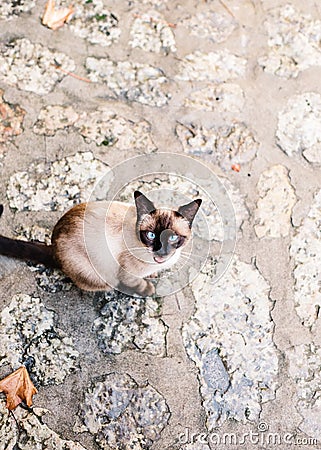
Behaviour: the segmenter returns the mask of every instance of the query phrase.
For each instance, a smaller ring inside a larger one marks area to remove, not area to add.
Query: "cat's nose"
[[[163,257],[168,255],[167,248],[166,248],[163,246],[155,252],[153,253],[158,256]]]

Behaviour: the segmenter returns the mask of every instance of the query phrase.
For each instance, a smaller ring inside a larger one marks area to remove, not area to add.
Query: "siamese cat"
[[[88,291],[107,291],[114,288],[126,293],[150,297],[155,291],[154,284],[146,278],[161,270],[169,268],[179,260],[181,251],[191,238],[192,223],[202,201],[198,199],[179,207],[177,211],[161,208],[157,209],[151,201],[139,191],[134,191],[135,206],[117,201],[103,201],[78,204],[62,216],[54,227],[50,245],[38,242],[27,242],[0,236],[0,254],[7,256],[43,264],[49,267],[61,269],[79,288]],[[0,205],[0,217],[4,206]]]

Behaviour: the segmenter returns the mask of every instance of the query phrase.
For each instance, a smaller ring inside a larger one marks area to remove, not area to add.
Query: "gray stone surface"
[[[197,246],[187,260],[186,253],[179,264],[189,263],[192,283],[173,295],[159,298],[126,297],[115,292],[95,294],[80,291],[61,272],[0,257],[0,379],[25,363],[38,389],[32,412],[19,407],[14,412],[21,431],[5,407],[4,395],[0,393],[0,448],[11,450],[111,450],[171,450],[258,449],[258,445],[248,437],[257,432],[261,449],[320,448],[320,372],[321,362],[320,303],[321,144],[320,47],[320,5],[313,1],[240,0],[195,2],[146,0],[138,1],[74,0],[74,16],[56,32],[40,24],[46,1],[0,1],[0,203],[6,207],[0,221],[0,233],[12,237],[50,241],[50,231],[64,210],[92,196],[95,184],[110,168],[136,155],[166,152],[196,159],[210,168],[234,207],[236,243],[231,242],[228,255],[220,255],[222,244],[230,238],[229,222],[213,197],[193,181],[194,172],[183,178],[177,173],[127,177],[119,192],[119,199],[132,202],[133,189],[140,189],[161,205],[174,204],[201,197],[204,202],[193,226]],[[204,267],[198,268],[200,245],[210,251]],[[228,268],[219,265],[224,256],[233,257]],[[57,0],[56,8],[69,6],[69,2]],[[276,434],[277,443],[266,440]],[[172,272],[160,274],[164,281]]]
[[[100,447],[104,449],[133,448],[138,450],[150,447],[153,442],[159,439],[160,433],[167,423],[170,415],[168,407],[160,394],[152,387],[147,384],[139,386],[129,375],[113,373],[105,376],[101,379],[95,380],[93,385],[87,390],[81,412],[82,418],[86,428],[96,435],[96,440]]]

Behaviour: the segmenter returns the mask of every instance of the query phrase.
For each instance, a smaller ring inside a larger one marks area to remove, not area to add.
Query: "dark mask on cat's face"
[[[141,241],[153,254],[154,261],[158,263],[166,262],[176,251],[184,246],[189,240],[191,236],[191,227],[195,216],[201,204],[202,200],[198,199],[180,207],[176,210],[156,209],[153,203],[139,191],[134,191],[137,214],[137,233]]]

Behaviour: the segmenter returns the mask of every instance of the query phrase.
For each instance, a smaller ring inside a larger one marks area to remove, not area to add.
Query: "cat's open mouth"
[[[166,261],[171,257],[169,256],[164,257],[160,256],[154,256],[153,258],[155,262],[159,263],[158,264],[162,263]]]

